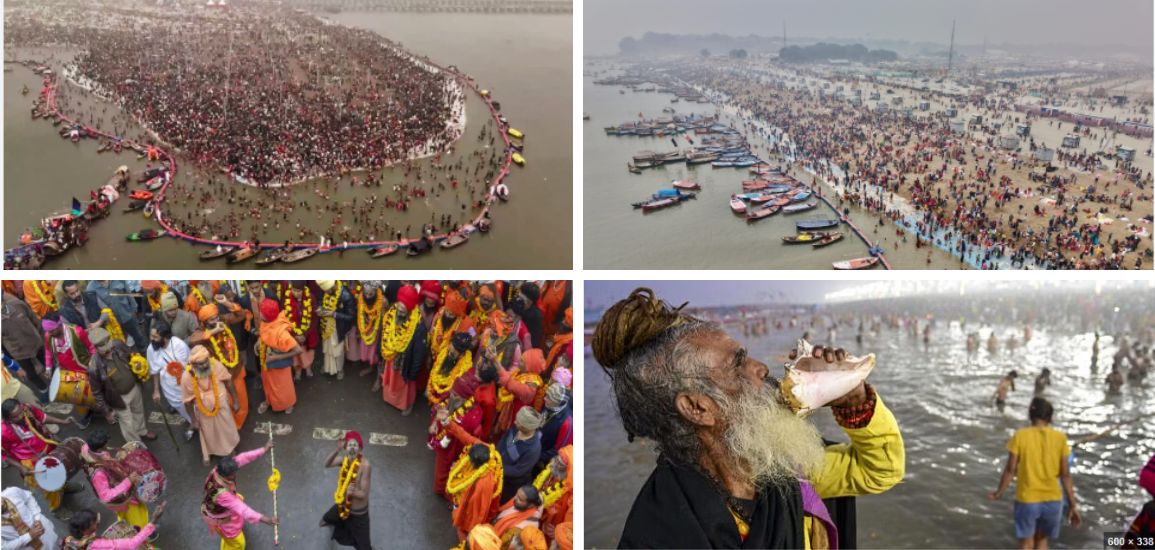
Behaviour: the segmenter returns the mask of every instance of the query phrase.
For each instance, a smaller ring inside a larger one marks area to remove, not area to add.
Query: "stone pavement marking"
[[[292,431],[292,425],[284,424],[272,423],[273,430],[273,434],[277,436],[282,436],[289,435]],[[269,422],[262,422],[257,424],[254,429],[254,433],[259,434],[269,434]]]
[[[156,424],[164,424],[166,420],[162,417],[162,413],[154,411],[149,414],[148,422]],[[183,418],[178,414],[168,414],[168,423],[172,425],[177,425],[183,422]]]
[[[394,446],[401,447],[406,446],[408,442],[407,436],[395,434],[374,433],[370,433],[368,443],[372,445]],[[313,439],[334,441],[343,438],[347,430],[331,428],[313,428]]]

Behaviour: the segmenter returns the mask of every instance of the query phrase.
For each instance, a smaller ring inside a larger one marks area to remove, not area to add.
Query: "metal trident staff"
[[[269,452],[270,456],[271,469],[272,471],[268,483],[269,487],[273,494],[273,517],[277,519],[277,487],[279,486],[280,476],[275,467],[275,448],[270,448]],[[279,547],[279,525],[274,524],[274,546]],[[273,435],[273,429],[271,420],[268,424],[269,443],[272,443]]]

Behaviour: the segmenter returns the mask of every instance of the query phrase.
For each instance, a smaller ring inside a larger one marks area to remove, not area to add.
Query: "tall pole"
[[[786,25],[785,21],[783,21],[783,48],[787,47],[787,40]]]
[[[948,62],[947,73],[948,76],[952,68],[953,62],[954,34],[955,36],[955,22],[956,21],[952,20],[952,27],[950,43],[950,48],[948,56]]]

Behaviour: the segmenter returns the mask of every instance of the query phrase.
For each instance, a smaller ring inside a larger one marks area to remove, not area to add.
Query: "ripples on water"
[[[870,380],[901,423],[908,461],[904,482],[887,493],[858,499],[858,544],[863,547],[955,547],[978,548],[1013,547],[1013,488],[998,502],[988,501],[987,495],[996,488],[1006,457],[1006,444],[1015,429],[1027,425],[1027,406],[1033,395],[1034,378],[1044,366],[1052,369],[1052,386],[1042,394],[1055,404],[1055,425],[1073,442],[1123,422],[1155,414],[1155,401],[1150,398],[1149,387],[1123,386],[1122,395],[1107,396],[1103,382],[1117,348],[1114,338],[1103,332],[1097,373],[1090,370],[1093,333],[1066,328],[1036,326],[1032,340],[1024,345],[1021,326],[995,325],[1001,346],[994,355],[985,349],[992,327],[941,321],[932,330],[928,344],[905,330],[883,328],[879,334],[864,333],[862,346],[856,345],[853,327],[840,327],[836,344],[855,354],[875,352],[879,362]],[[1077,530],[1065,524],[1055,547],[1099,547],[1103,531],[1123,531],[1148,497],[1137,484],[1138,472],[1155,451],[1155,430],[1148,420],[1124,426],[1095,441],[1076,446],[1072,474],[1084,524]],[[591,367],[586,392],[586,546],[615,547],[633,499],[654,465],[654,455],[643,442],[629,445],[610,401],[609,382],[601,369]],[[752,355],[774,366],[782,361],[769,359],[791,348],[794,337],[803,330],[787,330],[777,335],[744,340]],[[990,402],[999,378],[1013,368],[1021,374],[1001,413]],[[845,439],[825,409],[814,418],[826,435]],[[980,332],[980,350],[969,357],[965,346],[966,332]],[[1020,344],[1011,352],[1002,343],[1012,332]]]

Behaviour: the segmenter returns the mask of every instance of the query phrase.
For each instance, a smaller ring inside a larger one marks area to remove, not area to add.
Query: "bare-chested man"
[[[1017,377],[1017,371],[1012,370],[1000,380],[999,384],[993,396],[996,405],[1001,412],[1005,406],[1008,393],[1015,390],[1014,381]]]
[[[370,523],[368,507],[371,473],[370,462],[362,456],[363,443],[360,434],[350,430],[328,457],[325,464],[326,468],[340,467],[337,490],[334,496],[335,504],[324,514],[319,527],[333,526],[332,539],[342,546],[352,546],[357,550],[371,550],[370,533]]]

